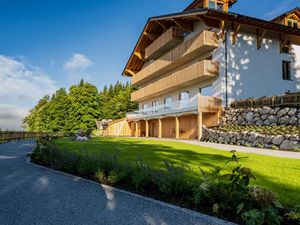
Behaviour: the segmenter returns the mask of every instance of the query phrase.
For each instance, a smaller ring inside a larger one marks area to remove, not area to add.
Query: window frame
[[[152,111],[153,113],[157,113],[158,111],[159,101],[157,100],[155,101],[153,101],[152,104]]]
[[[220,10],[224,11],[225,7],[225,3],[221,0],[209,0],[208,3],[208,8],[214,9],[216,10]],[[222,8],[219,8],[220,5],[222,5]],[[212,6],[213,3],[213,8]]]
[[[283,60],[282,63],[282,79],[288,81],[292,81],[292,67],[291,69],[292,64],[291,61]]]
[[[164,108],[167,109],[171,108],[172,103],[173,101],[173,97],[171,96],[167,96],[169,97],[165,97],[164,100]],[[167,99],[168,99],[172,100],[168,103],[167,104]]]
[[[185,100],[189,100],[190,98],[190,92],[188,91],[180,91],[179,96],[179,100],[181,101]],[[188,95],[188,99],[182,99],[182,95],[181,94],[183,93],[187,93]]]
[[[148,112],[147,113],[148,108],[148,104],[143,104],[142,109],[143,113],[147,114]]]

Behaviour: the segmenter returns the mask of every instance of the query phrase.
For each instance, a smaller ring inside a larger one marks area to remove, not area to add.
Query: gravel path
[[[34,141],[27,140],[0,144],[0,225],[39,225],[87,225],[91,224],[116,225],[185,225],[232,224],[224,221],[160,202],[94,183],[75,177],[31,165],[26,163],[26,156],[32,149]]]

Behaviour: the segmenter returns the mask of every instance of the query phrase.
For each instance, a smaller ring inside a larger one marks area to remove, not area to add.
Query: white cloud
[[[93,64],[86,56],[82,54],[74,53],[72,57],[66,62],[65,61],[64,67],[65,71],[74,71],[78,70],[83,71],[89,67]]]
[[[0,55],[0,82],[1,86],[0,91],[0,101],[36,101],[40,99],[44,95],[53,93],[55,90],[54,82],[49,78],[47,74],[37,67],[34,67],[22,61],[19,61],[15,59]]]
[[[3,130],[16,130],[14,131],[22,130],[21,126],[23,118],[27,115],[28,111],[26,108],[20,107],[14,105],[10,105],[0,104],[0,128]]]
[[[56,89],[54,82],[50,79],[46,73],[39,68],[31,65],[24,59],[20,60],[1,55],[0,56],[0,125],[0,129],[9,129],[18,130],[20,129],[21,121],[28,111],[28,109],[34,106],[40,98],[47,94],[52,94]]]

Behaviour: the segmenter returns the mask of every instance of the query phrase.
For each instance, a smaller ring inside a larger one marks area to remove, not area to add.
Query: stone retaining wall
[[[225,111],[224,112],[222,118],[222,124],[228,124],[249,125],[300,125],[300,109],[287,107],[285,108],[275,108],[273,109],[269,107],[264,107],[260,108],[235,109],[231,108]]]
[[[226,144],[231,144],[247,146],[263,148],[277,149],[288,150],[300,150],[300,137],[292,135],[276,135],[278,136],[264,135],[253,132],[225,132],[204,127],[203,128],[203,132],[202,141],[214,142]]]

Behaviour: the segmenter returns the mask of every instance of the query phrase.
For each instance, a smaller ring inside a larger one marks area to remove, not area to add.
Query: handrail
[[[37,138],[42,137],[48,135],[48,133],[40,132],[34,132],[16,131],[0,131],[0,141],[6,141],[17,140],[26,139]]]

